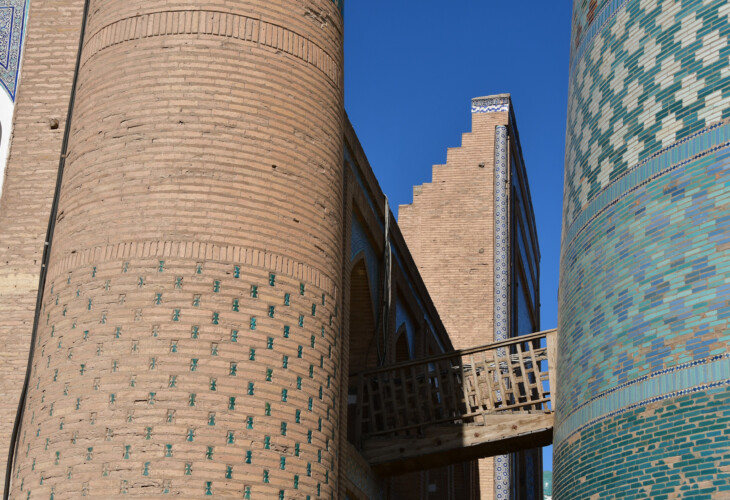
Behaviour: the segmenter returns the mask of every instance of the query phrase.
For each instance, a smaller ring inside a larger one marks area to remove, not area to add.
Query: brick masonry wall
[[[22,435],[14,494],[63,498],[125,494],[271,498],[335,497],[338,471],[335,448],[339,436],[339,346],[343,224],[342,18],[337,6],[328,0],[263,2],[105,0],[92,2],[79,79],[78,95],[43,308],[43,317]]]
[[[16,103],[12,144],[0,200],[0,317],[4,318],[0,324],[0,392],[3,396],[0,402],[0,478],[4,481],[7,452],[27,363],[43,247],[54,189],[78,46],[83,0],[31,1],[20,82]],[[58,128],[51,128],[52,119],[58,120]]]
[[[472,113],[472,131],[463,135],[461,148],[449,148],[446,164],[433,166],[432,182],[414,188],[414,200],[412,204],[399,206],[399,225],[436,307],[456,349],[461,349],[493,341],[494,309],[494,196],[495,126],[509,124],[508,112]],[[494,458],[479,460],[479,480],[481,499],[494,498]]]
[[[725,444],[709,435],[702,421],[695,422],[694,409],[719,419],[727,405],[723,399],[708,407],[703,391],[725,389],[730,382],[730,353],[728,338],[730,264],[726,260],[730,231],[727,214],[730,152],[728,49],[730,26],[726,1],[603,1],[594,15],[588,16],[581,1],[574,5],[581,32],[575,32],[570,85],[564,217],[559,304],[559,398],[557,402],[555,437],[555,498],[624,498],[626,486],[641,480],[647,490],[635,490],[634,496],[721,498],[728,482]],[[691,419],[668,418],[660,428],[640,415],[660,400],[665,406],[680,405]],[[674,477],[662,488],[644,475],[660,462],[669,463]],[[713,489],[693,492],[697,470],[711,478]],[[627,422],[641,439],[623,441]],[[615,458],[618,449],[622,455],[634,455],[630,466]],[[711,465],[697,469],[694,450]],[[664,444],[676,436],[682,436],[676,447]],[[597,444],[598,438],[606,444],[621,443],[616,449]]]

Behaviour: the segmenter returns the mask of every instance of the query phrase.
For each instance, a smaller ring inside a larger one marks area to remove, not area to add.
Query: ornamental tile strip
[[[490,98],[478,98],[472,99],[472,105],[471,112],[476,113],[509,112],[510,101],[509,97],[492,97]]]
[[[494,341],[498,342],[508,339],[508,296],[509,266],[507,217],[508,211],[507,174],[507,126],[497,126],[495,137],[495,201],[494,240]],[[497,500],[508,500],[510,496],[510,461],[508,455],[500,455],[495,457],[495,496]],[[504,352],[498,354],[503,356]]]
[[[642,185],[655,179],[672,170],[710,153],[714,152],[730,145],[730,122],[716,124],[692,135],[656,153],[628,171],[609,185],[591,202],[583,209],[568,229],[563,242],[565,249],[569,248],[575,237],[594,219],[604,210]]]
[[[570,414],[565,420],[556,427],[555,436],[555,443],[562,442],[583,429],[592,425],[601,420],[608,418],[637,407],[700,390],[730,384],[730,353],[695,361],[671,368],[659,371],[609,390],[593,398]]]

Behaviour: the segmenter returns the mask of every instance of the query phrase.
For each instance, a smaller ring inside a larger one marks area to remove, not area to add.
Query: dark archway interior
[[[412,358],[411,357],[410,349],[408,343],[408,337],[406,329],[402,328],[399,333],[395,345],[395,362],[397,363],[407,361]]]
[[[348,396],[348,439],[355,445],[356,405],[355,397],[357,393],[356,381],[351,377],[364,369],[375,367],[377,363],[376,352],[374,345],[375,321],[365,260],[361,260],[353,266],[350,283],[349,326],[349,374],[350,378]]]

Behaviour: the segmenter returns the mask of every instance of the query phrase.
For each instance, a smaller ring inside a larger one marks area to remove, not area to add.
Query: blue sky
[[[557,299],[570,36],[571,0],[522,0],[516,1],[474,0],[451,2],[432,0],[415,1],[351,0],[345,5],[345,97],[346,109],[383,190],[394,207],[412,202],[412,186],[431,181],[431,165],[445,163],[447,148],[460,146],[461,134],[470,130],[470,98],[507,92],[512,94],[532,196],[541,251],[541,284],[542,328],[557,326]],[[544,468],[552,471],[551,449],[545,449]]]

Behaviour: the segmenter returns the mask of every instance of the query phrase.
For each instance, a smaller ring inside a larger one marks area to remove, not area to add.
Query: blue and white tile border
[[[0,91],[0,195],[2,195],[2,186],[4,182],[6,164],[9,152],[16,95],[19,79],[27,19],[29,0],[0,0],[0,84],[5,92]]]
[[[510,98],[506,96],[501,96],[499,97],[481,97],[472,99],[471,113],[476,113],[509,112]]]
[[[0,4],[0,83],[8,94],[11,101],[15,101],[24,39],[28,4],[30,0],[3,0]]]
[[[508,316],[509,312],[508,293],[509,268],[508,251],[508,225],[507,142],[507,126],[497,126],[495,133],[495,182],[494,263],[494,341],[499,342],[508,338]],[[510,455],[495,456],[495,500],[508,500],[510,496]],[[499,355],[506,354],[502,351]]]

